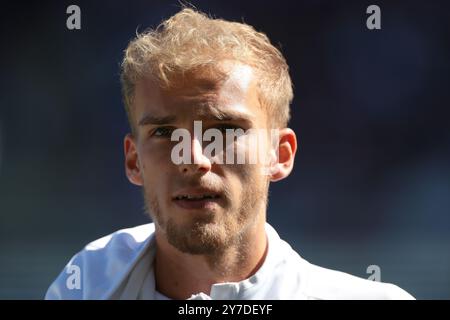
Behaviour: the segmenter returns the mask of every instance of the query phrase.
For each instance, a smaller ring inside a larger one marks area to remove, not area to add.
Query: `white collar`
[[[266,223],[266,231],[268,242],[268,249],[266,257],[262,265],[256,273],[250,277],[239,282],[232,282],[220,283],[212,285],[210,295],[200,292],[191,296],[188,300],[198,300],[217,299],[221,300],[228,299],[251,299],[264,283],[273,275],[273,271],[277,264],[281,261],[284,254],[280,245],[280,239],[276,231],[270,225]],[[142,255],[131,271],[125,286],[122,287],[119,299],[157,299],[157,293],[155,289],[155,284],[153,263],[156,249],[155,237],[153,232],[144,250],[145,254]]]

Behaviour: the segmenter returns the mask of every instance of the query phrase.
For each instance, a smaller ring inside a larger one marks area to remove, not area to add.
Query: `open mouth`
[[[215,194],[204,194],[202,195],[180,195],[175,197],[175,200],[183,200],[194,201],[210,199],[216,199],[220,198],[220,196]]]
[[[220,204],[219,201],[221,197],[220,194],[213,192],[205,190],[187,190],[180,193],[173,198],[174,203],[179,207],[184,209],[193,210],[216,210]]]

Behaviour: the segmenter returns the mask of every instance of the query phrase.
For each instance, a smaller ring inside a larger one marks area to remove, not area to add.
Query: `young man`
[[[411,299],[410,295],[394,285],[374,282],[315,266],[301,258],[266,222],[266,211],[269,183],[288,177],[293,167],[297,145],[295,133],[287,127],[293,93],[287,65],[281,53],[271,44],[265,35],[244,24],[209,18],[191,9],[183,9],[156,29],[140,35],[128,45],[122,65],[123,94],[132,132],[124,140],[126,174],[131,183],[142,187],[148,211],[154,223],[120,231],[93,242],[73,258],[47,292],[46,299]],[[71,270],[79,270],[76,280]]]

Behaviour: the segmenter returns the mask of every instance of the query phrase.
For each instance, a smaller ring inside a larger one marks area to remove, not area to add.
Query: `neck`
[[[238,282],[248,278],[257,272],[264,261],[267,250],[267,240],[265,230],[265,219],[261,219],[256,223],[248,228],[238,243],[213,255],[195,255],[184,253],[169,244],[164,234],[157,229],[156,234],[155,279],[156,285],[156,289],[163,294],[174,299],[186,299],[197,293],[202,292],[209,295],[213,284],[227,282]]]

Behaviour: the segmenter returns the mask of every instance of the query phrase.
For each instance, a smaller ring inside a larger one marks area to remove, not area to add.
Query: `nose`
[[[183,163],[178,166],[182,174],[190,174],[192,175],[199,174],[203,175],[211,170],[211,160],[203,154],[203,150],[202,143],[199,139],[199,137],[194,137],[191,141],[191,159],[190,164]]]

